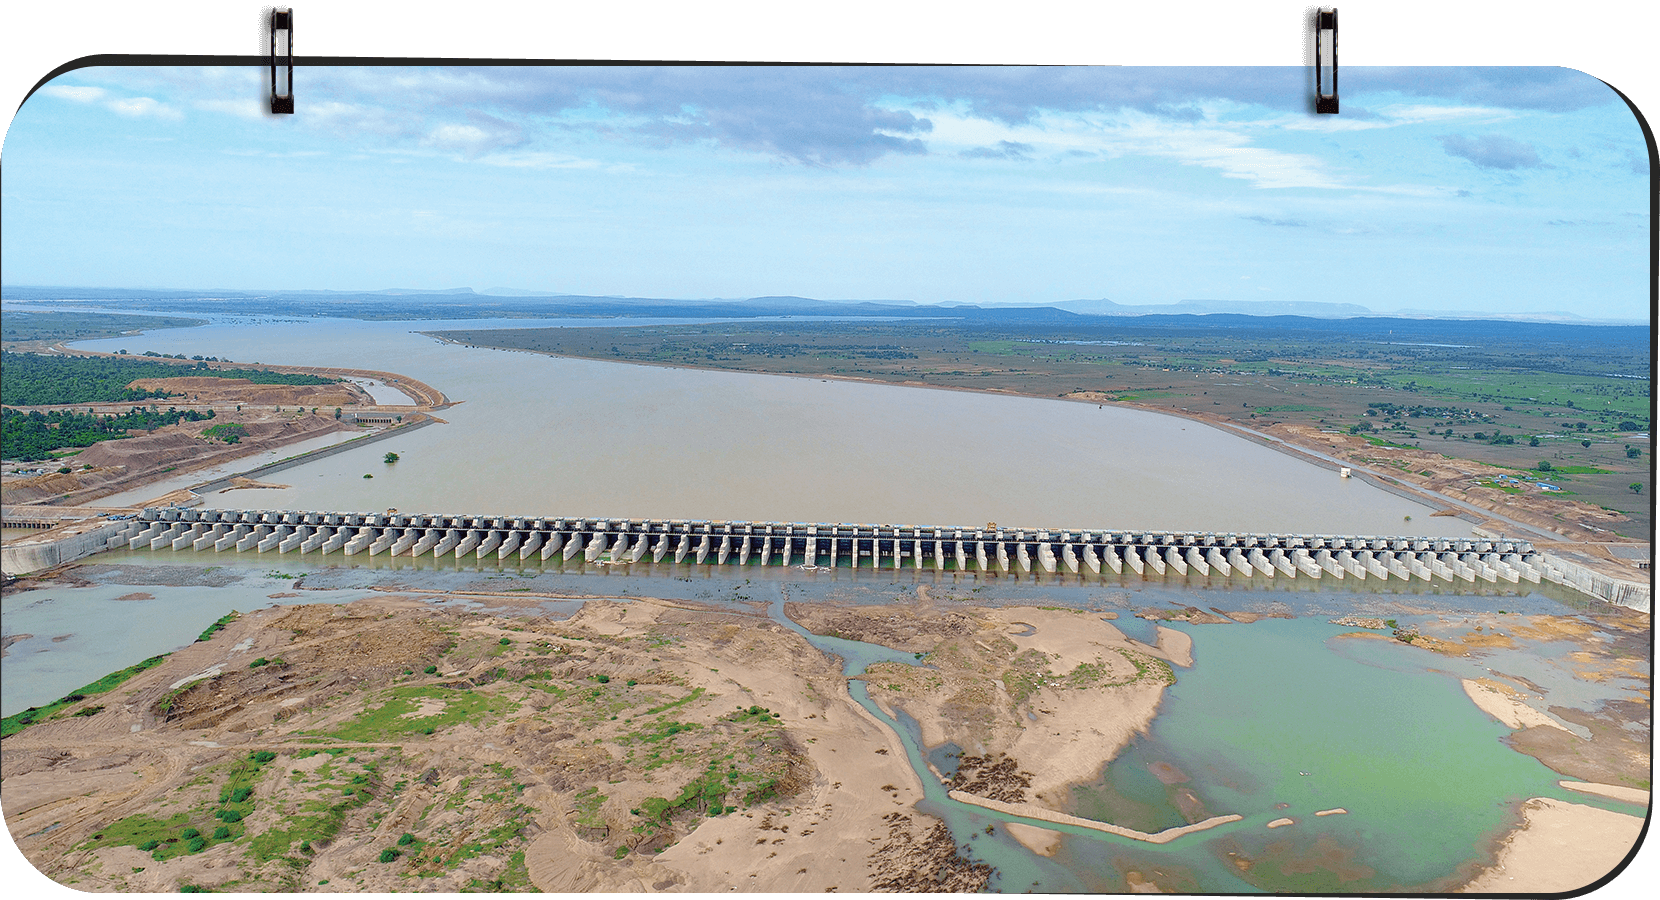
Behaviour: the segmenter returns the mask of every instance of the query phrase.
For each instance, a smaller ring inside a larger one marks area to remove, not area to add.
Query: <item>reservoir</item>
[[[450,345],[418,332],[449,327],[525,327],[526,319],[454,322],[268,321],[255,325],[227,322],[77,344],[85,349],[229,357],[240,363],[360,367],[400,373],[434,385],[458,403],[439,413],[446,423],[281,472],[286,489],[209,494],[208,507],[470,514],[886,523],[1031,527],[1403,535],[1468,537],[1468,522],[1431,515],[1431,508],[1190,419],[1076,402],[795,377],[628,365]],[[381,462],[387,450],[400,454],[395,466]]]

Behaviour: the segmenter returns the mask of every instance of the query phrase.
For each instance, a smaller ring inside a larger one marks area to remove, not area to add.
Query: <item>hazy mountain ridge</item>
[[[912,300],[829,300],[787,295],[774,295],[745,298],[701,298],[683,299],[567,294],[496,287],[480,292],[468,287],[434,290],[393,288],[374,291],[295,290],[264,291],[0,285],[0,296],[9,301],[96,301],[216,303],[242,302],[249,313],[278,314],[283,310],[259,309],[258,304],[291,304],[288,314],[340,314],[339,303],[399,304],[404,311],[383,308],[369,318],[408,318],[443,312],[448,317],[633,316],[670,317],[792,316],[796,315],[942,317],[1021,321],[1060,321],[1109,317],[1242,315],[1250,317],[1448,319],[1606,324],[1639,324],[1639,320],[1590,318],[1567,312],[1488,313],[1464,310],[1402,309],[1383,313],[1351,302],[1187,299],[1170,304],[1124,304],[1104,298],[1067,300],[1047,304],[1008,302],[927,304]]]

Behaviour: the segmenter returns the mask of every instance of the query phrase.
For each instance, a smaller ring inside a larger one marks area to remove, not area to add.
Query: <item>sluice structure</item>
[[[1269,579],[1396,580],[1449,584],[1571,582],[1573,577],[1522,540],[1104,531],[667,520],[616,520],[153,508],[124,523],[107,541],[109,549],[187,550],[248,553],[439,557],[530,565],[663,563],[732,566],[797,566],[808,571],[823,568],[911,569],[973,573],[1074,575],[1087,578],[1256,576]]]

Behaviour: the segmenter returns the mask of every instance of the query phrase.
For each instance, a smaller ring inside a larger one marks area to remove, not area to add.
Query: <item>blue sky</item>
[[[1149,305],[1188,299],[1334,301],[1374,308],[1573,313],[1592,318],[1647,319],[1647,152],[1634,115],[1601,81],[1568,69],[1344,69],[1339,116],[1311,115],[1304,68],[725,67],[596,68],[306,68],[297,115],[271,118],[258,109],[263,69],[80,69],[61,76],[29,98],[6,134],[0,200],[5,283],[130,287],[343,289],[505,287],[555,292],[689,298],[789,294],[834,299],[1041,303],[1088,298]]]

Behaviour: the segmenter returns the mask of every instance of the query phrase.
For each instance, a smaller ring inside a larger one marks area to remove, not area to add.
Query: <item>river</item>
[[[261,508],[519,515],[975,525],[991,521],[1014,527],[1469,536],[1467,521],[1431,515],[1428,507],[1198,422],[1146,411],[1073,402],[832,380],[618,364],[447,344],[418,332],[449,327],[525,327],[518,319],[456,322],[268,321],[252,325],[233,321],[76,344],[87,349],[229,357],[243,363],[361,367],[405,374],[443,390],[457,405],[441,412],[444,423],[283,472],[288,489],[209,495],[208,506],[233,508],[256,502]],[[381,461],[388,450],[400,454],[395,466]]]

